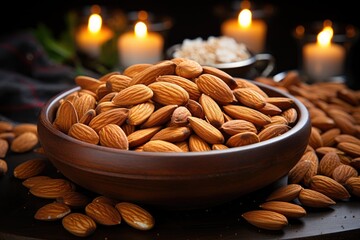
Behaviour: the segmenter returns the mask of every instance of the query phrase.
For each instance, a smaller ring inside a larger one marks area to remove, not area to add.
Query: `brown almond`
[[[296,109],[294,108],[291,108],[284,110],[281,115],[285,117],[287,120],[289,124],[291,124],[295,123],[298,117],[298,114]]]
[[[309,170],[311,166],[311,161],[309,160],[304,160],[302,161],[298,161],[290,170],[288,174],[288,182],[293,184],[297,184],[302,182],[305,176]]]
[[[186,126],[188,123],[188,119],[186,119],[190,116],[192,116],[190,111],[184,106],[180,106],[175,109],[174,110],[171,116],[170,123],[171,126]]]
[[[37,124],[31,123],[20,123],[15,125],[14,124],[12,132],[14,132],[16,136],[17,136],[23,133],[27,132],[31,132],[37,135]]]
[[[152,90],[147,86],[143,84],[136,84],[128,87],[120,91],[112,98],[111,102],[116,105],[122,107],[126,106],[130,106],[149,101],[153,96],[154,94]]]
[[[82,193],[74,191],[70,191],[65,193],[61,196],[57,198],[56,199],[57,202],[62,203],[67,205],[71,208],[81,208],[86,206],[89,202],[90,201],[88,197]]]
[[[118,210],[113,206],[109,204],[100,202],[90,202],[90,203],[86,205],[85,210],[86,215],[87,215],[93,219],[96,223],[103,225],[110,226],[117,225],[121,223],[121,216]]]
[[[75,83],[83,89],[85,89],[95,93],[99,85],[103,83],[101,82],[97,79],[89,76],[80,75],[75,77]]]
[[[127,202],[121,202],[117,204],[116,203],[115,207],[120,213],[124,221],[130,226],[136,229],[141,230],[149,230],[153,228],[155,224],[155,220],[153,216],[148,211],[136,204]]]
[[[319,166],[319,174],[326,175],[324,176],[332,177],[332,176],[334,169],[338,167],[341,163],[340,159],[337,153],[335,152],[328,152],[320,159]]]
[[[7,140],[0,138],[0,158],[4,158],[5,157],[7,153],[9,148],[9,144]]]
[[[236,105],[227,105],[222,107],[226,114],[227,114],[234,119],[239,119],[246,120],[253,123],[254,124],[259,126],[263,126],[268,124],[272,122],[271,121],[270,117],[262,113],[257,110],[244,106]]]
[[[152,90],[154,94],[153,95],[152,100],[163,105],[180,105],[178,106],[184,105],[188,102],[189,98],[189,94],[188,93],[185,89],[178,85],[173,83],[167,82],[155,82],[148,85],[148,87]]]
[[[97,145],[99,142],[99,136],[97,132],[92,128],[82,123],[74,123],[69,130],[68,135],[72,137],[81,141]]]
[[[105,126],[109,124],[115,124],[120,126],[121,125],[126,121],[128,114],[129,110],[126,108],[115,108],[117,109],[112,109],[105,112],[103,112],[97,115],[89,122],[89,126],[94,129],[97,133]]]
[[[6,161],[2,159],[0,159],[0,177],[6,174],[8,170],[8,166]]]
[[[79,123],[81,123],[87,125],[89,124],[92,119],[96,116],[96,111],[94,109],[90,109],[81,117],[83,118],[79,119]]]
[[[37,183],[42,182],[42,181],[50,178],[49,176],[42,175],[39,175],[31,177],[25,179],[22,183],[22,185],[28,188],[30,188],[37,184]]]
[[[0,133],[6,132],[10,132],[13,131],[14,124],[8,121],[0,120]]]
[[[211,147],[212,150],[222,150],[230,148],[226,146],[227,145],[221,144],[213,144]]]
[[[42,181],[29,188],[30,193],[37,197],[49,199],[55,199],[62,196],[62,195],[66,193],[74,190],[74,187],[72,183],[65,179],[57,178],[52,178],[48,179],[45,179]]]
[[[224,143],[224,137],[220,131],[205,120],[195,117],[188,117],[189,122],[192,129],[197,135],[210,144],[223,143]]]
[[[174,110],[179,106],[177,105],[167,105],[158,109],[152,113],[149,117],[141,126],[141,128],[148,128],[157,126],[161,126],[171,120],[172,114]]]
[[[344,142],[353,143],[359,145],[360,145],[360,139],[352,135],[346,134],[340,134],[336,136],[335,137],[335,142],[338,143]]]
[[[315,149],[316,149],[323,146],[323,142],[319,131],[314,127],[312,127],[311,130],[310,139],[309,137],[309,142],[308,144],[314,148]]]
[[[360,157],[360,145],[356,144],[357,143],[345,142],[341,142],[337,144],[337,148],[351,156],[355,158],[358,157]]]
[[[189,148],[190,151],[193,152],[210,151],[211,149],[208,143],[201,138],[195,134],[192,134],[189,138],[188,142]]]
[[[242,132],[231,136],[231,137],[227,139],[226,144],[226,146],[231,147],[237,147],[244,146],[260,142],[260,140],[257,134],[253,132]]]
[[[177,64],[175,71],[176,75],[186,78],[191,79],[193,79],[199,76],[203,71],[203,69],[201,65],[197,62],[193,60],[189,59],[186,59]]]
[[[90,235],[95,231],[97,227],[95,221],[90,217],[84,214],[80,213],[71,213],[67,215],[62,219],[62,224],[65,229],[72,234],[79,237],[86,237]]]
[[[35,159],[25,160],[27,161],[21,163],[14,168],[13,173],[14,177],[18,178],[19,179],[26,179],[40,174],[44,170],[47,165],[48,161],[44,159],[38,158],[33,158]]]
[[[203,119],[205,118],[205,114],[203,109],[201,105],[201,104],[194,100],[190,99],[189,99],[188,103],[185,105],[188,110],[190,111],[192,116],[197,117]]]
[[[209,74],[202,74],[194,81],[197,85],[201,92],[206,94],[216,101],[218,102],[225,103],[229,103],[233,102],[234,98],[233,92],[232,91],[228,85],[221,79],[213,75]]]
[[[282,115],[278,115],[282,113],[282,110],[280,108],[273,104],[269,103],[266,102],[264,106],[260,108],[256,109],[258,110],[264,114],[272,116],[280,116]],[[288,123],[286,119],[284,118],[286,121]]]
[[[62,132],[67,134],[70,128],[73,124],[78,122],[79,120],[76,109],[75,108],[72,102],[65,100],[59,107],[56,113],[56,115],[55,119],[53,123],[54,127]]]
[[[326,147],[330,147],[335,145],[336,141],[336,137],[340,135],[341,132],[339,128],[333,128],[331,129],[324,131],[326,132],[321,133],[321,137],[323,142],[323,146]]]
[[[111,71],[113,72],[109,72],[105,74],[98,78],[100,79],[97,79],[101,82],[106,82],[111,76],[115,75],[119,75],[122,74],[118,71]]]
[[[167,127],[162,129],[155,134],[151,139],[152,140],[162,140],[173,143],[187,140],[192,132],[190,128],[185,126],[184,127],[170,126],[172,127]]]
[[[290,184],[292,183],[285,185],[278,188],[271,193],[270,194],[266,199],[266,201],[284,201],[288,202],[292,201],[297,198],[300,192],[303,188],[300,184]]]
[[[230,135],[234,135],[243,132],[250,132],[257,133],[258,130],[257,129],[254,124],[248,121],[244,120],[230,120],[221,125],[220,129],[226,133]]]
[[[54,221],[62,218],[71,212],[71,211],[70,207],[63,203],[55,202],[51,202],[53,203],[49,203],[39,208],[36,212],[34,216],[35,219],[45,221]]]
[[[156,127],[151,127],[137,130],[127,136],[128,137],[129,147],[130,148],[137,147],[144,144],[150,140],[162,127],[160,126],[154,126]]]
[[[188,152],[190,151],[188,141],[181,141],[183,142],[179,142],[175,143],[177,146],[183,150],[183,152]]]
[[[74,101],[73,105],[77,113],[78,118],[81,119],[84,114],[90,109],[95,109],[96,103],[96,99],[92,96],[88,94],[83,94],[82,96],[78,98]]]
[[[324,208],[329,207],[336,204],[336,202],[332,199],[326,195],[320,192],[310,189],[302,189],[299,194],[298,198],[301,204],[307,207],[320,208]]]
[[[265,98],[267,103],[273,104],[274,105],[278,107],[283,110],[289,109],[289,108],[293,107],[294,103],[294,100],[288,97],[267,97],[269,98]]]
[[[104,203],[108,204],[112,206],[114,206],[119,202],[115,199],[104,195],[100,195],[96,197],[91,201],[93,202],[97,202]]]
[[[181,87],[187,91],[189,95],[189,98],[194,100],[197,101],[198,101],[199,97],[200,97],[201,93],[197,85],[192,81],[186,78],[180,76],[174,75],[162,75],[157,78],[156,81],[163,81],[173,83]]]
[[[131,80],[132,80],[131,77],[125,75],[119,74],[109,77],[108,80],[106,82],[106,88],[111,92],[119,92],[124,89],[127,88]]]
[[[152,152],[183,152],[182,149],[173,143],[168,142],[163,140],[151,140],[144,144],[142,148],[143,151]]]
[[[356,177],[352,177],[348,178],[345,184],[346,189],[354,196],[360,197],[360,177],[358,176]]]
[[[157,77],[163,75],[174,75],[175,73],[176,64],[173,62],[169,60],[165,60],[163,61],[148,67],[138,73],[132,77],[132,81],[129,84],[129,86],[140,84],[148,85],[154,82],[155,82]]]
[[[310,188],[314,190],[324,194],[334,200],[342,200],[350,198],[350,194],[349,193],[344,186],[339,183],[333,179],[329,177],[321,175],[317,175],[313,176],[310,182]]]
[[[246,221],[255,226],[262,229],[273,230],[280,230],[284,228],[284,227],[288,225],[288,221],[286,217],[282,214],[273,211],[265,210],[253,210],[246,212],[241,215]]]
[[[224,118],[223,113],[220,107],[215,100],[214,100],[209,96],[205,94],[202,94],[199,99],[199,103],[200,103],[204,111],[205,116],[208,122],[212,125],[217,128],[221,127],[221,126],[224,122]]]
[[[224,81],[231,89],[235,89],[238,86],[234,78],[229,74],[224,71],[214,67],[210,66],[202,66],[204,75],[205,74],[210,74],[218,77]]]
[[[265,106],[266,104],[266,99],[260,94],[255,90],[251,88],[237,88],[233,90],[233,93],[237,100],[244,105],[249,107],[252,108],[259,109]]]
[[[272,125],[267,127],[261,130],[258,134],[260,141],[264,141],[281,135],[287,132],[290,128],[288,125],[282,124],[274,124]]]
[[[11,142],[10,147],[11,151],[18,153],[22,153],[27,152],[31,150],[39,143],[38,136],[32,132],[25,132],[15,137],[15,139]]]
[[[139,64],[135,64],[131,65],[124,69],[123,74],[124,75],[129,77],[132,78],[136,75],[141,72],[147,68],[151,66],[153,66],[153,64],[147,63],[137,63]]]
[[[311,122],[312,126],[317,128],[323,131],[325,131],[334,128],[336,126],[335,121],[331,118],[327,116],[317,116],[313,118],[311,118]]]
[[[136,125],[134,126],[140,125],[146,121],[154,111],[155,110],[155,106],[154,103],[150,102],[145,102],[132,106],[130,109],[128,113],[128,117],[126,121],[126,123],[132,125]]]
[[[99,139],[100,145],[113,148],[127,150],[129,149],[129,146],[128,139],[125,133],[119,125],[115,124],[108,124],[103,127],[99,132]]]
[[[277,212],[284,215],[285,217],[290,218],[300,218],[305,216],[306,214],[306,210],[302,207],[294,203],[292,203],[284,201],[268,201],[259,205],[260,208],[271,211]]]
[[[332,178],[336,181],[343,185],[346,183],[347,179],[348,179],[351,177],[357,177],[358,175],[358,171],[353,167],[349,165],[341,164],[335,168],[332,173]]]

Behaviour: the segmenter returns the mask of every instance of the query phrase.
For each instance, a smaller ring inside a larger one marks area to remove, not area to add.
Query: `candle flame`
[[[326,46],[330,45],[331,40],[333,36],[333,30],[331,26],[325,26],[321,32],[317,35],[317,43],[321,46]]]
[[[147,27],[145,23],[140,21],[138,22],[137,22],[134,28],[135,34],[138,37],[145,37],[147,34]]]
[[[102,26],[102,19],[100,15],[95,13],[89,17],[88,26],[88,30],[92,33],[98,33],[100,30]]]
[[[248,9],[244,9],[239,13],[238,18],[238,22],[240,26],[245,27],[249,27],[251,25],[252,19],[252,14],[250,10]]]

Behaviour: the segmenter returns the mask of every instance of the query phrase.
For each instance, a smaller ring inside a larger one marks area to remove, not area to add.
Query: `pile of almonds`
[[[50,163],[46,157],[43,156],[44,152],[38,141],[37,125],[32,123],[24,123],[16,124],[6,121],[0,121],[0,159],[0,176],[7,174],[8,170],[8,166],[5,157],[10,151],[16,154],[26,153],[32,151],[39,154],[42,157],[32,158],[21,163],[13,169],[13,176],[22,181],[22,185],[26,187],[33,196],[51,201],[39,208],[34,214],[34,218],[41,221],[54,221],[61,220],[62,225],[67,231],[76,236],[85,237],[93,233],[99,225],[111,226],[120,224],[122,220],[132,227],[139,230],[148,230],[154,227],[155,223],[154,217],[146,210],[138,205],[128,202],[121,202],[102,195],[96,197],[92,199],[86,195],[77,190],[76,184],[62,177],[51,177],[43,174]]]
[[[220,70],[209,66],[202,66],[195,61],[183,58],[175,58],[154,64],[137,64],[130,66],[121,73],[117,72],[112,72],[103,76],[99,79],[86,76],[78,76],[74,79],[80,89],[62,99],[53,122],[53,126],[64,133],[79,140],[108,147],[127,150],[162,152],[209,151],[243,146],[267,140],[287,132],[297,120],[297,112],[293,105],[293,99],[285,97],[275,97],[269,96],[255,84],[245,79],[235,78]]]
[[[304,216],[306,212],[304,207],[319,208],[326,208],[334,205],[339,201],[347,201],[351,198],[360,198],[360,192],[360,92],[348,88],[344,83],[328,82],[322,82],[310,84],[305,83],[297,71],[289,71],[281,82],[277,82],[270,78],[259,77],[254,80],[280,89],[293,95],[306,106],[310,114],[312,129],[307,149],[299,161],[288,173],[288,184],[274,191],[257,210],[251,210],[241,215],[250,223],[260,228],[272,230],[279,230],[288,225],[288,218],[296,218]]]

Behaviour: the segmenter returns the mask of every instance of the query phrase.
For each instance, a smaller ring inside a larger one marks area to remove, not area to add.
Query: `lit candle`
[[[224,22],[221,26],[221,31],[223,35],[231,37],[238,41],[239,43],[243,43],[247,46],[249,50],[256,54],[261,52],[264,50],[267,28],[267,26],[265,22],[259,19],[252,19],[252,12],[248,8],[244,8],[239,14],[237,19],[230,19]]]
[[[163,38],[159,33],[153,32],[148,32],[146,24],[143,22],[139,21],[135,26],[133,31],[125,33],[120,36],[118,40],[118,44],[119,58],[120,64],[124,67],[139,63],[156,63],[162,59],[163,43],[164,42]]]
[[[101,46],[113,36],[113,32],[108,28],[102,24],[102,18],[98,13],[94,13],[90,15],[87,26],[81,26],[79,30],[76,34],[76,39],[77,45],[79,49],[90,56],[95,58],[99,56],[101,52]]]
[[[307,44],[303,47],[303,51],[304,69],[306,73],[312,80],[321,81],[325,81],[334,76],[340,75],[343,71],[343,65],[345,57],[345,48],[338,44],[332,43],[331,40],[333,36],[333,30],[331,25],[325,25],[323,29],[317,36],[317,42]]]

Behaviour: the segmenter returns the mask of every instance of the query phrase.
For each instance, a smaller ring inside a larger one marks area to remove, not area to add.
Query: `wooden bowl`
[[[202,152],[170,153],[142,152],[115,149],[87,143],[75,139],[55,129],[52,125],[60,100],[75,91],[79,90],[79,86],[53,97],[43,108],[38,118],[38,131],[40,142],[47,156],[53,164],[63,175],[77,184],[96,193],[104,195],[124,201],[124,200],[171,209],[190,209],[210,207],[230,201],[260,189],[286,176],[288,172],[298,161],[303,154],[307,146],[311,128],[308,111],[300,101],[288,94],[266,85],[254,82],[270,96],[285,96],[293,99],[298,113],[298,121],[289,131],[284,134],[262,142],[246,146],[221,150]]]

